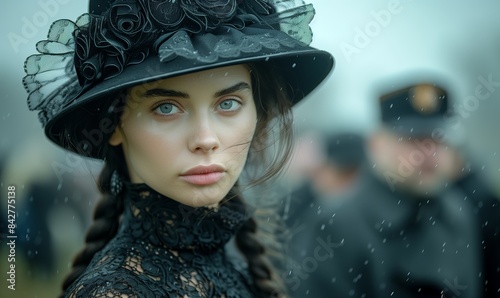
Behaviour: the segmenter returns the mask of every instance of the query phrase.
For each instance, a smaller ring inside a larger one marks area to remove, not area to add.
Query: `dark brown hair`
[[[251,171],[249,181],[243,188],[261,184],[276,176],[284,167],[290,156],[293,141],[291,104],[289,86],[278,76],[273,64],[266,62],[250,64],[254,98],[258,117],[257,125],[247,161],[247,170]],[[129,179],[121,147],[114,147],[107,144],[111,133],[102,138],[102,148],[99,148],[105,158],[105,163],[97,182],[102,197],[96,206],[94,214],[94,221],[87,231],[84,248],[78,253],[73,262],[72,270],[65,279],[62,287],[64,291],[82,274],[95,254],[105,246],[116,234],[123,209],[123,199],[120,195],[116,196],[112,195],[110,189],[111,174],[116,170],[122,178]],[[284,297],[286,292],[281,280],[268,257],[266,246],[259,240],[257,220],[253,217],[246,221],[235,237],[236,245],[247,260],[249,272],[253,278],[253,282],[260,297]],[[125,102],[123,93],[113,96],[114,100],[101,107],[97,108],[102,115],[101,119],[111,118],[115,127],[119,120]],[[81,130],[77,123],[83,123],[74,118],[73,124],[67,127],[63,137],[66,144],[77,142],[67,136],[78,135],[77,130]],[[239,192],[233,199],[242,200]],[[276,147],[272,154],[268,153],[270,147]]]

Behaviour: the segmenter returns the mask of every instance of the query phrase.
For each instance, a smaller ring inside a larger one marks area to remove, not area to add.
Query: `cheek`
[[[123,145],[124,152],[130,168],[140,172],[149,168],[153,171],[155,167],[164,167],[164,163],[172,162],[173,158],[178,150],[179,138],[176,133],[169,130],[163,130],[151,121],[139,121],[142,119],[136,119],[136,121],[131,121],[125,124],[123,128],[125,132],[125,141]]]

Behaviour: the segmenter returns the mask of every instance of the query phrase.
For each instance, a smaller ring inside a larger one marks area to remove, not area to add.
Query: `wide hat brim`
[[[128,66],[117,76],[104,80],[79,96],[50,120],[45,127],[45,133],[49,139],[69,150],[79,154],[95,158],[103,158],[101,150],[105,138],[103,136],[110,133],[104,130],[110,125],[99,118],[102,114],[99,110],[103,101],[110,100],[110,96],[124,89],[141,84],[191,73],[220,67],[257,62],[271,63],[280,73],[290,87],[290,99],[293,105],[297,103],[317,87],[331,72],[334,66],[334,58],[330,53],[308,46],[304,44],[293,48],[263,49],[257,53],[240,53],[237,58],[231,57],[226,58],[220,57],[214,62],[206,62],[180,56],[163,64],[157,55],[151,55],[139,64]],[[66,124],[74,120],[76,113],[79,119],[85,119],[77,131],[73,131],[69,143],[64,135]]]

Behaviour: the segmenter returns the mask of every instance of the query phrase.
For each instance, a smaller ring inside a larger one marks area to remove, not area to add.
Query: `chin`
[[[222,198],[196,198],[188,200],[184,202],[183,203],[188,206],[196,208],[203,207],[214,207],[218,205],[220,201],[222,201],[223,196]]]
[[[195,192],[183,202],[186,205],[193,207],[210,207],[217,206],[223,199],[229,191],[229,189],[225,190],[217,189],[203,188],[196,192]]]

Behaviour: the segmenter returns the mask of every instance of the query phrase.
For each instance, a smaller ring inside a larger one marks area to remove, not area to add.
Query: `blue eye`
[[[241,107],[241,103],[234,99],[223,100],[219,105],[219,108],[224,111],[234,111],[240,108]]]
[[[179,110],[179,108],[173,104],[169,103],[163,103],[156,107],[154,111],[159,114],[164,115],[169,115],[177,113]]]

